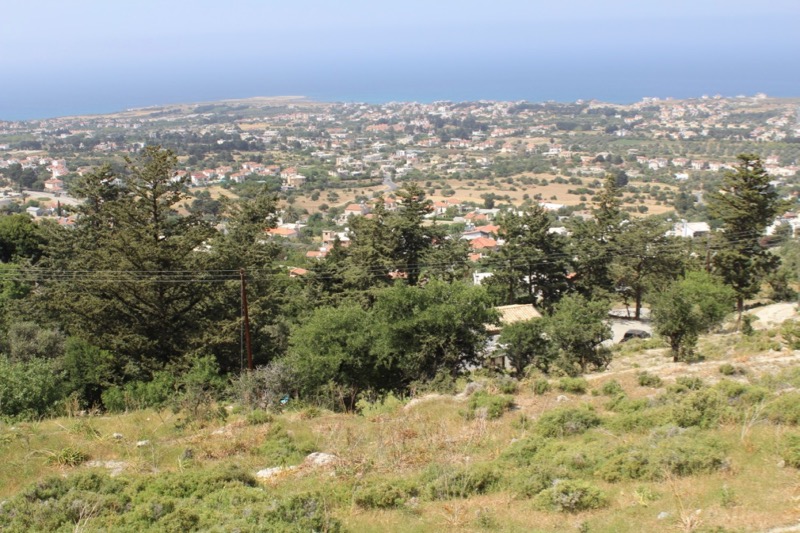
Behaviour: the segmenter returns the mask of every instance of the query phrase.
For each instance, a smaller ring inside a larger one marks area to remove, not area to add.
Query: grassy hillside
[[[708,360],[691,365],[673,365],[658,341],[635,341],[617,351],[614,366],[607,372],[577,379],[533,377],[519,382],[504,377],[476,376],[458,385],[459,394],[427,393],[408,400],[391,397],[374,403],[361,402],[359,414],[340,414],[290,403],[281,414],[247,409],[233,402],[207,418],[184,413],[140,411],[114,416],[85,416],[0,426],[0,530],[9,531],[488,531],[762,531],[800,521],[800,351],[787,328],[744,336],[739,333],[709,337],[700,346]]]

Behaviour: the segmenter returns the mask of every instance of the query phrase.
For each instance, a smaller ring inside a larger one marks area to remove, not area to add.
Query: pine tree
[[[74,230],[61,230],[46,252],[43,266],[64,271],[36,292],[37,301],[49,316],[65,326],[69,332],[117,355],[119,366],[128,375],[145,376],[188,353],[195,345],[199,333],[206,325],[205,308],[212,296],[211,283],[200,290],[198,283],[209,278],[210,254],[198,251],[214,233],[214,229],[194,216],[181,216],[176,210],[177,204],[188,197],[183,183],[173,177],[177,159],[171,151],[152,146],[146,148],[135,158],[126,160],[126,172],[117,175],[108,167],[103,167],[79,181],[76,192],[84,201]]]
[[[721,222],[723,232],[718,244],[720,248],[714,257],[714,269],[736,293],[737,311],[741,320],[744,300],[756,294],[764,277],[778,268],[780,262],[778,257],[768,252],[759,242],[765,229],[786,207],[770,183],[770,179],[760,158],[753,154],[742,154],[738,157],[739,163],[735,170],[726,172],[720,191],[709,195],[708,206],[709,214]]]

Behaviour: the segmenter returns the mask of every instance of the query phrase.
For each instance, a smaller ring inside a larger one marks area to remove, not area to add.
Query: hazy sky
[[[565,93],[564,80],[585,85],[585,96],[612,97],[630,84],[643,83],[642,90],[661,87],[714,93],[723,88],[747,90],[763,79],[763,91],[800,95],[800,0],[555,0],[547,2],[536,0],[406,0],[402,1],[358,0],[222,0],[3,0],[0,27],[0,118],[37,113],[107,100],[135,105],[171,101],[277,94],[360,95],[382,99],[394,89],[399,96],[454,93],[453,100],[464,94],[496,93],[504,88],[514,95],[536,80],[531,96]]]

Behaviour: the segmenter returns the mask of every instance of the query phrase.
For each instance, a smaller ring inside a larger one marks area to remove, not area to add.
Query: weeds
[[[564,377],[559,380],[557,387],[560,391],[575,394],[585,394],[588,389],[588,382],[583,378]]]
[[[88,455],[81,451],[71,447],[66,447],[56,451],[47,451],[43,452],[47,457],[48,464],[64,467],[74,467],[79,465],[88,460]]]
[[[499,418],[507,411],[511,409],[514,403],[510,396],[501,396],[491,395],[483,391],[479,391],[470,396],[468,404],[468,410],[466,414],[468,419],[477,417],[491,420]]]
[[[534,501],[539,508],[561,512],[575,513],[586,510],[603,508],[608,505],[608,499],[602,491],[589,483],[584,481],[563,480],[558,482],[552,487],[541,492]]]
[[[661,387],[663,382],[659,376],[643,371],[637,374],[637,381],[640,386],[657,388]]]

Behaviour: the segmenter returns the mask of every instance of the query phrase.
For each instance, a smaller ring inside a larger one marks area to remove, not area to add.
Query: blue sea
[[[593,99],[615,103],[633,103],[645,97],[665,97],[684,98],[718,94],[725,96],[750,95],[762,92],[775,97],[800,96],[800,73],[776,61],[764,60],[755,73],[737,63],[728,64],[676,61],[671,62],[568,62],[544,61],[479,63],[471,66],[442,59],[440,64],[416,65],[412,62],[384,65],[314,65],[276,70],[250,65],[245,73],[240,67],[202,68],[189,65],[173,68],[145,69],[105,68],[97,72],[49,72],[13,77],[0,86],[0,120],[25,120],[84,114],[99,114],[155,105],[201,102],[260,96],[303,95],[317,101],[382,103],[393,101],[430,102],[440,100],[460,101],[483,100],[571,101]]]

